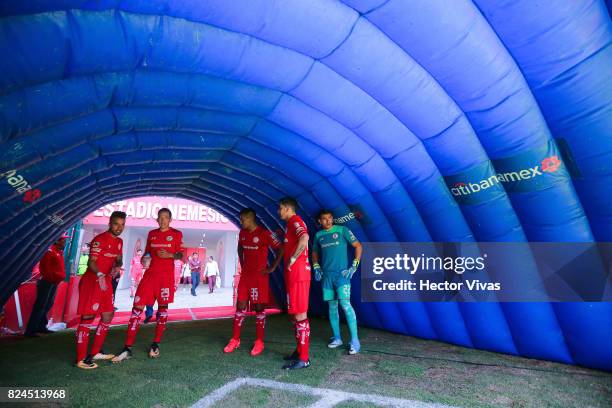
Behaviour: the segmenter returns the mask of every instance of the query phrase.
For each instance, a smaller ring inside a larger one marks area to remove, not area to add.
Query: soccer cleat
[[[151,320],[153,316],[152,315],[150,316],[146,316],[143,322],[144,324],[148,324]]]
[[[113,363],[118,363],[128,359],[132,357],[132,352],[131,348],[126,346],[121,352],[111,359],[112,364]]]
[[[47,328],[43,328],[45,329],[41,329],[37,331],[37,333],[42,334],[51,334],[55,332],[50,330]]]
[[[299,360],[299,355],[296,349],[292,352],[292,354],[284,356],[283,359],[283,360],[288,361],[294,361]]]
[[[332,337],[331,336],[330,341],[328,344],[328,348],[332,349],[341,346],[343,343],[341,339],[340,338]]]
[[[223,351],[225,352],[223,353],[231,353],[238,349],[240,345],[240,341],[239,339],[237,340],[233,338],[229,341],[229,342],[225,347]]]
[[[115,356],[114,354],[106,353],[102,350],[99,351],[101,352],[99,352],[92,357],[93,360],[110,360],[114,358]]]
[[[283,369],[290,370],[300,369],[307,368],[311,365],[310,360],[306,361],[307,362],[298,359],[298,360],[291,361],[291,362],[283,366]]]
[[[158,343],[153,342],[150,347],[150,349],[148,355],[151,358],[159,358],[160,354],[160,351]]]
[[[354,340],[356,341],[351,341],[349,345],[349,349],[348,353],[349,355],[353,355],[359,353],[361,348],[360,343],[358,340]]]
[[[264,342],[261,340],[256,340],[252,349],[250,353],[252,357],[253,356],[256,356],[262,353],[264,349]]]
[[[85,359],[80,361],[76,363],[76,367],[87,370],[92,369],[94,369],[98,367],[98,365],[92,361],[92,357],[88,355]]]

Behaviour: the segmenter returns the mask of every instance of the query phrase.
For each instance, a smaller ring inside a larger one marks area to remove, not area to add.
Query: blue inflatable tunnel
[[[56,216],[69,225],[100,206],[120,199],[146,195],[167,195],[192,199],[223,211],[233,222],[240,207],[253,206],[263,224],[272,229],[281,227],[276,216],[277,200],[286,194],[296,197],[310,228],[315,230],[314,217],[321,206],[333,209],[334,215],[360,214],[348,223],[361,241],[518,241],[571,242],[612,241],[612,25],[605,1],[551,0],[543,3],[530,0],[322,0],[300,1],[268,0],[19,0],[0,3],[0,193],[2,236],[0,240],[0,302],[4,302],[26,277],[36,261],[61,232]],[[356,289],[357,314],[362,325],[477,348],[612,370],[612,304],[601,303],[361,303]],[[459,180],[492,175],[544,159],[558,171],[545,182],[492,187],[477,194],[457,194]]]

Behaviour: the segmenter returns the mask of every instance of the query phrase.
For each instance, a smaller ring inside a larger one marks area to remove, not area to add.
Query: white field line
[[[330,389],[313,387],[300,384],[285,383],[271,380],[251,378],[240,378],[228,383],[196,402],[191,408],[203,408],[210,407],[230,393],[243,386],[255,386],[275,389],[283,391],[309,394],[321,397],[321,399],[309,406],[312,408],[323,408],[332,407],[341,402],[347,400],[352,400],[362,402],[368,402],[380,406],[410,408],[452,408],[451,406],[435,403],[430,403],[412,400],[388,397],[374,394],[362,394],[346,392]]]

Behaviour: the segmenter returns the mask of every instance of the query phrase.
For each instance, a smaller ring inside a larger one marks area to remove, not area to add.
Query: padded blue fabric
[[[261,0],[210,1],[186,0],[26,0],[0,3],[0,72],[0,172],[14,170],[43,195],[31,204],[3,178],[0,182],[1,225],[14,234],[0,238],[1,283],[0,302],[10,295],[62,228],[49,220],[56,214],[68,225],[99,206],[123,198],[154,194],[190,198],[218,209],[235,222],[240,207],[253,206],[266,228],[283,228],[276,215],[277,200],[286,194],[295,196],[312,233],[316,230],[314,217],[321,207],[331,208],[336,216],[361,215],[347,223],[362,241],[610,241],[612,237],[612,143],[609,137],[612,126],[612,26],[605,3],[555,0],[542,7],[529,0],[502,2],[491,0],[362,0],[293,2]],[[611,304],[483,303],[360,303],[358,279],[353,295],[360,324],[461,345],[612,370],[612,308]],[[491,175],[543,152],[563,158],[565,168],[550,182],[520,189],[496,187],[474,201],[455,200],[447,185],[469,174]],[[282,276],[273,276],[275,293],[283,294]],[[310,309],[321,314],[324,309],[315,295]]]

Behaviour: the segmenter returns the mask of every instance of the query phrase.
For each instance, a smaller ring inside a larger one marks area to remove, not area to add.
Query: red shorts
[[[174,274],[164,273],[151,273],[147,271],[140,282],[136,291],[134,299],[134,306],[140,306],[153,305],[157,301],[158,305],[167,305],[174,301],[175,284],[174,281]]]
[[[302,280],[304,281],[287,282],[286,286],[287,294],[288,314],[299,314],[308,312],[309,302],[310,280]]]
[[[240,279],[237,294],[237,301],[249,301],[254,304],[268,304],[269,300],[269,276],[245,275],[243,274]]]
[[[77,314],[82,315],[95,315],[99,313],[114,312],[112,281],[110,275],[105,276],[107,289],[102,291],[99,284],[97,276],[92,273],[85,273],[81,278],[79,284],[79,298],[77,310]]]

